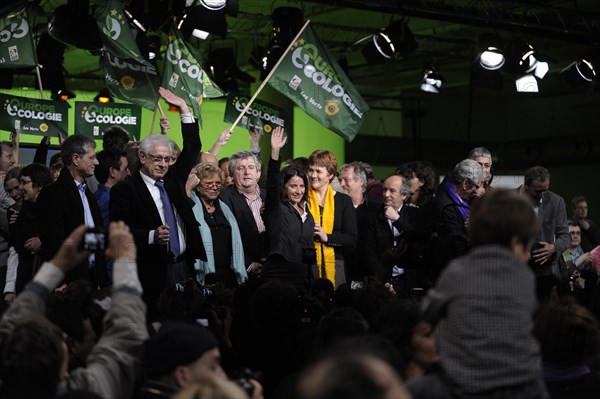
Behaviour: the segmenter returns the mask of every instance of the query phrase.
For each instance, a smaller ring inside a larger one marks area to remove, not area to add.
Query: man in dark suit
[[[219,198],[228,205],[235,217],[239,227],[244,248],[245,262],[248,272],[259,273],[266,258],[264,240],[265,227],[261,215],[266,192],[257,185],[261,175],[261,165],[256,155],[249,151],[239,151],[231,156],[229,160],[229,168],[230,174],[233,178],[233,184],[225,187],[221,191]]]
[[[179,156],[175,161],[174,154],[175,143],[165,136],[156,134],[146,137],[139,146],[140,171],[114,186],[111,190],[110,207],[110,221],[122,220],[129,226],[133,234],[138,251],[138,265],[140,280],[144,290],[144,299],[148,307],[149,321],[157,317],[157,300],[165,287],[189,277],[196,278],[193,266],[195,259],[207,260],[197,223],[189,199],[185,192],[185,183],[201,148],[198,126],[184,100],[165,89],[160,88],[159,93],[167,102],[180,108],[182,125],[183,147]]]
[[[528,169],[524,175],[524,184],[518,189],[529,201],[534,208],[541,226],[541,230],[533,249],[530,264],[537,276],[554,274],[558,277],[564,277],[565,273],[560,268],[557,256],[566,250],[572,241],[568,229],[566,209],[563,198],[549,190],[550,180],[550,172],[542,166],[535,166]]]
[[[40,216],[39,230],[40,240],[42,244],[41,255],[41,261],[49,261],[56,253],[64,241],[75,228],[82,224],[86,224],[91,227],[103,227],[102,216],[94,196],[85,183],[85,178],[92,176],[98,163],[95,151],[96,144],[94,140],[88,137],[80,135],[73,135],[66,139],[61,148],[61,155],[64,166],[57,180],[42,189],[37,200],[37,204]],[[106,286],[108,282],[103,251],[98,251],[83,261],[66,276],[67,283],[76,279],[89,279],[97,286]]]
[[[414,268],[418,266],[411,261],[409,251],[415,248],[409,248],[408,235],[415,232],[414,224],[418,208],[403,205],[411,193],[411,182],[399,175],[392,175],[383,182],[383,204],[375,214],[367,220],[361,259],[368,269],[376,275],[378,279],[384,282],[392,279],[403,282],[399,287],[405,291],[414,286],[416,282],[416,277],[411,271],[410,284],[406,278],[408,267]]]

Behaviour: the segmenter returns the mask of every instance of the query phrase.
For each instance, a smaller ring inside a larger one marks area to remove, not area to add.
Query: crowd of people
[[[458,161],[438,186],[434,166],[425,160],[403,163],[386,179],[379,181],[368,163],[355,162],[339,165],[333,152],[318,149],[304,158],[281,160],[281,151],[289,140],[281,127],[271,131],[269,160],[261,159],[258,133],[250,131],[251,148],[217,159],[232,132],[226,129],[209,151],[203,152],[199,127],[183,99],[160,87],[161,98],[180,109],[182,148],[170,138],[168,120],[161,120],[161,132],[131,143],[127,131],[116,125],[104,132],[102,150],[97,153],[95,140],[76,134],[61,141],[60,154],[46,163],[49,141],[44,138],[31,165],[18,165],[18,137],[0,145],[0,170],[4,176],[0,192],[0,269],[4,286],[4,304],[0,327],[0,397],[179,398],[449,398],[592,398],[600,391],[600,282],[600,229],[588,216],[588,202],[584,196],[573,197],[571,219],[561,196],[549,190],[551,175],[545,167],[533,166],[524,172],[523,185],[513,190],[494,188],[491,152],[479,146]]]

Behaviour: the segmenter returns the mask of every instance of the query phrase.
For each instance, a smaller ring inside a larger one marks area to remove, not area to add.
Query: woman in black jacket
[[[313,274],[312,269],[314,265],[314,242],[313,238],[314,220],[307,208],[307,193],[308,181],[306,175],[295,167],[287,167],[280,171],[281,161],[279,157],[280,150],[285,144],[288,138],[283,136],[283,128],[277,127],[271,135],[271,155],[268,166],[267,183],[267,193],[263,219],[265,224],[269,249],[267,261],[263,269],[263,278],[268,279],[278,278],[290,282],[301,289],[304,284]]]

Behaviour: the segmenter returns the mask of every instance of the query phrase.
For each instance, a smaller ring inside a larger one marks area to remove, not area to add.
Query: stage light
[[[548,57],[535,51],[532,45],[518,38],[509,42],[507,60],[503,70],[514,73],[520,76],[531,74],[540,79],[543,79],[549,69]]]
[[[438,93],[441,87],[445,80],[437,71],[437,70],[433,65],[429,64],[424,67],[422,83],[420,87],[422,91],[433,93]]]
[[[227,2],[226,0],[200,0],[200,4],[206,8],[213,11],[220,10],[224,8],[226,6]]]
[[[491,34],[482,34],[479,38],[479,44],[480,52],[478,56],[479,63],[484,69],[493,71],[501,68],[505,63],[505,56],[503,50],[503,42],[497,35]]]
[[[417,49],[418,45],[413,34],[406,23],[401,20],[396,20],[376,34],[372,35],[370,39],[363,48],[362,52],[366,60],[373,63],[383,62],[394,57],[405,57]]]
[[[55,11],[50,17],[48,21],[48,32],[50,36],[64,44],[87,50],[96,51],[103,47],[95,18],[89,12],[89,0],[69,0],[67,4],[58,6]]]
[[[599,75],[598,66],[600,62],[600,54],[594,52],[588,54],[584,57],[575,61],[562,70],[560,73],[564,75],[566,81],[573,86],[579,86],[595,82],[599,80]]]
[[[60,101],[64,102],[68,100],[77,97],[75,96],[77,95],[72,92],[65,89],[60,89],[53,94],[52,98],[56,101]]]
[[[191,36],[197,37],[203,40],[205,40],[211,33],[224,38],[227,33],[227,23],[225,15],[222,11],[211,11],[210,9],[200,6],[196,6],[185,12],[178,25],[178,27],[186,40]]]
[[[123,10],[123,11],[129,22],[132,25],[139,30],[143,32],[147,31],[146,27],[137,19],[136,19],[126,6]]]
[[[515,80],[515,83],[517,92],[526,92],[535,93],[539,92],[538,82],[535,76],[531,74],[527,74],[522,76]]]
[[[106,88],[104,88],[99,91],[99,94],[94,97],[94,101],[99,102],[104,104],[108,103],[112,103],[115,101],[114,100],[110,94],[109,90]]]
[[[272,22],[272,29],[270,43],[267,51],[261,60],[261,73],[260,78],[264,79],[282,55],[285,50],[301,28],[303,23],[303,11],[294,7],[278,7],[273,12],[271,16]]]

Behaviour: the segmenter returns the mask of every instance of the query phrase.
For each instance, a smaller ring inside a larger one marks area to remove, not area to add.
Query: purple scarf
[[[443,184],[443,188],[448,194],[452,200],[454,204],[459,205],[455,208],[457,208],[464,221],[469,217],[470,213],[470,208],[468,203],[467,203],[456,193],[455,188],[451,181],[448,179],[446,179]]]

